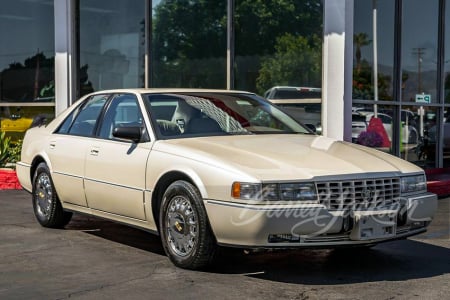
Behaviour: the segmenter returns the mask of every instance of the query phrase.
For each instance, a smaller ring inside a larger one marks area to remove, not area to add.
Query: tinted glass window
[[[433,103],[437,102],[436,83],[438,81],[437,70],[437,63],[439,6],[439,0],[433,0],[423,1],[419,0],[403,0],[402,37],[402,100],[409,102],[426,102]]]
[[[448,0],[445,3],[445,52],[444,69],[445,75],[444,96],[444,100],[446,104],[450,104],[450,1]],[[447,138],[450,143],[450,135],[449,129],[444,129],[444,131],[447,130]],[[450,156],[446,161],[447,166],[450,166]],[[450,146],[449,142],[448,146]],[[448,153],[448,148],[447,151]]]
[[[136,97],[133,95],[117,95],[111,102],[106,113],[105,113],[102,124],[100,128],[100,134],[99,134],[101,138],[112,139],[113,137],[112,133],[114,128],[118,127],[129,126],[143,126],[143,120],[141,112]]]
[[[144,61],[145,27],[144,23],[145,15],[145,0],[126,1],[118,0],[79,0],[80,11],[79,18],[80,67],[79,82],[80,95],[84,95],[93,91],[109,89],[144,87]]]
[[[227,43],[226,39],[227,13],[226,9],[227,1],[207,0],[199,0],[181,1],[153,1],[152,42],[151,86],[156,87],[182,87],[205,88],[226,88],[226,55]]]
[[[23,138],[26,131],[30,127],[46,123],[55,117],[54,100],[54,65],[55,45],[54,34],[55,30],[54,21],[54,1],[43,0],[19,1],[1,0],[0,5],[0,38],[1,42],[0,49],[0,131],[3,132],[15,142]]]
[[[354,47],[353,74],[353,99],[373,100],[377,97],[378,100],[399,100],[393,99],[394,57],[394,43],[395,45],[394,33],[395,1],[389,0],[358,0],[354,2],[354,30],[353,43]],[[374,79],[376,75],[378,81],[377,87],[374,86]],[[411,41],[416,38],[415,34],[409,34]]]
[[[58,133],[65,134],[69,132],[70,127],[72,124],[74,120],[80,109],[81,105],[78,108],[73,110],[65,120],[56,132]]]
[[[75,119],[70,127],[68,133],[73,135],[86,136],[92,136],[99,116],[109,96],[103,95],[96,95],[91,98],[83,105]]]
[[[54,101],[54,18],[54,12],[53,1],[35,0],[33,1],[1,1],[0,24],[0,38],[2,42],[0,48],[0,102],[32,102],[37,103]]]
[[[323,0],[300,1],[296,0],[272,1],[258,1],[234,0],[235,8],[235,85],[235,89],[251,91],[261,95],[267,90],[275,86],[303,86],[320,88],[322,76]]]

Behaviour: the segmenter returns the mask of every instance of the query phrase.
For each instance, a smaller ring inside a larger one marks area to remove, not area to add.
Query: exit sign
[[[427,94],[416,94],[416,99],[415,97],[416,102],[425,103],[431,103],[431,95]]]

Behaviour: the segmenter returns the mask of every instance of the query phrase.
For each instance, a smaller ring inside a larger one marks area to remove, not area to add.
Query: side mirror
[[[140,126],[122,126],[120,127],[115,127],[113,130],[113,136],[116,138],[120,139],[129,140],[135,143],[137,143],[141,141],[142,135],[142,127]]]

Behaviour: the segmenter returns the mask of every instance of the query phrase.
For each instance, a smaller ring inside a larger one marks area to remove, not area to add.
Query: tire
[[[64,211],[56,193],[52,179],[48,167],[45,163],[40,163],[36,169],[33,179],[32,194],[32,201],[34,213],[37,220],[43,227],[54,228],[62,228],[70,222],[73,213]]]
[[[166,254],[175,266],[187,269],[200,269],[209,265],[212,261],[215,254],[216,246],[216,242],[211,230],[201,196],[197,188],[185,181],[180,180],[171,184],[164,193],[159,216],[159,222],[162,244]]]

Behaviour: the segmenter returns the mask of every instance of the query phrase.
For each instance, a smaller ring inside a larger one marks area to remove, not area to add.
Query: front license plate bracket
[[[351,240],[368,240],[383,239],[393,237],[396,235],[397,214],[397,210],[383,210],[381,211],[354,211],[353,214],[354,226],[351,232],[350,237]]]

